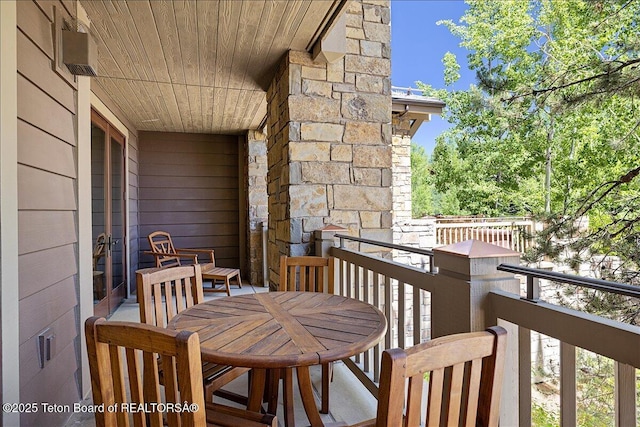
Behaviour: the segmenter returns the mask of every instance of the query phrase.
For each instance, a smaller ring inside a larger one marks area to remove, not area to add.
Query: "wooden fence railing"
[[[580,395],[576,388],[576,346],[615,360],[615,426],[636,427],[640,421],[638,410],[636,383],[640,370],[640,328],[593,315],[540,301],[535,301],[533,279],[529,280],[529,299],[519,294],[519,280],[515,279],[512,271],[499,267],[504,258],[514,259],[511,251],[501,255],[499,249],[484,257],[473,254],[465,255],[454,252],[434,249],[431,263],[440,270],[432,272],[398,263],[354,248],[354,243],[366,245],[369,253],[373,241],[336,235],[343,240],[342,247],[331,247],[328,253],[336,258],[337,293],[375,305],[385,313],[389,322],[388,332],[383,342],[371,350],[344,362],[376,397],[381,351],[393,347],[407,347],[433,336],[485,327],[485,319],[494,322],[510,322],[510,350],[516,359],[510,362],[512,377],[507,371],[502,408],[502,425],[531,426],[531,410],[532,388],[531,331],[537,331],[561,341],[561,373],[560,392],[561,426],[577,426],[576,407]],[[382,248],[390,248],[388,243],[378,242]],[[487,261],[482,268],[476,268],[483,260]],[[402,250],[411,251],[415,248],[406,247]],[[348,238],[352,245],[343,244]],[[540,274],[549,274],[541,269]]]
[[[482,241],[523,253],[532,245],[531,238],[535,230],[535,224],[533,220],[525,219],[460,218],[458,219],[438,219],[436,222],[436,246],[442,246],[457,243],[468,240],[473,239]]]

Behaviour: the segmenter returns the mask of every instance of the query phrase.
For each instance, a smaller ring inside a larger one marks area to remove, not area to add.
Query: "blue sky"
[[[457,23],[468,6],[461,0],[392,0],[391,5],[392,85],[404,87],[416,87],[415,82],[420,81],[438,88],[444,88],[444,68],[442,60],[447,50],[455,54],[461,66],[461,79],[453,86],[457,89],[466,89],[475,79],[475,74],[466,68],[466,50],[459,47],[459,39],[453,36],[444,25],[435,25],[438,20],[451,20]],[[448,123],[434,114],[431,121],[422,124],[413,141],[423,146],[430,154],[435,143],[435,137],[448,128]]]

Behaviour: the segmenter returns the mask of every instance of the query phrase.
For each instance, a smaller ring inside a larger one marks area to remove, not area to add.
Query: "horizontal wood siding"
[[[239,247],[238,144],[236,136],[147,132],[140,132],[139,171],[139,243],[141,267],[152,266],[153,258],[142,253],[149,248],[147,237],[152,231],[163,230],[171,233],[176,247],[195,248],[211,248],[215,250],[217,265],[225,267],[239,267]]]
[[[139,168],[138,161],[139,156],[137,136],[130,134],[128,141],[128,163],[129,167],[128,180],[129,213],[128,236],[130,260],[130,268],[128,276],[129,284],[129,288],[132,293],[136,292],[136,278],[135,271],[140,268],[139,244],[139,205],[138,200],[139,196],[138,183]]]
[[[21,210],[18,215],[18,225],[20,230],[19,253],[21,255],[38,252],[50,248],[71,245],[77,241],[75,216],[73,211],[35,211]]]
[[[40,372],[38,356],[36,351],[33,351],[32,342],[26,342],[20,346],[20,375],[24,383],[30,382]],[[49,325],[53,328],[58,331],[55,339],[61,342],[70,342],[77,334],[75,310],[69,310],[69,311]],[[29,309],[28,305],[20,308]]]
[[[72,77],[64,70],[59,75],[54,63],[53,22],[55,5],[66,17],[67,11],[62,3],[53,1],[19,1],[17,5],[18,74],[17,79],[18,101],[18,159],[19,315],[20,402],[47,402],[61,404],[71,404],[81,399],[76,378],[80,364],[78,359],[79,331],[76,315],[78,302],[77,219],[77,171],[76,88]],[[47,327],[55,336],[51,360],[40,370],[37,355],[37,335]],[[69,414],[44,414],[40,411],[34,414],[22,414],[21,425],[62,425]]]

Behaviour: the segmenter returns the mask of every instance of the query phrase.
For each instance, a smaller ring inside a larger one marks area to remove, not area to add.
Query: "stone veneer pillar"
[[[392,139],[393,183],[393,224],[410,222],[412,218],[411,163],[411,136],[399,134],[395,126],[394,127]]]
[[[393,120],[392,153],[393,166],[392,170],[393,212],[393,243],[400,245],[409,246],[425,249],[430,249],[436,246],[435,225],[435,219],[412,219],[412,192],[411,181],[412,177],[411,164],[411,138],[409,134],[411,124],[409,119],[395,116]],[[424,256],[402,252],[394,251],[392,255],[395,261],[423,268],[426,264]]]
[[[269,277],[271,284],[278,284],[279,256],[313,254],[312,232],[329,224],[336,224],[348,229],[352,235],[388,241],[392,240],[391,145],[390,37],[390,17],[389,2],[384,0],[351,1],[346,14],[346,56],[330,64],[314,62],[308,52],[289,51],[283,58],[267,93],[269,229],[268,253]]]
[[[259,131],[251,130],[247,133],[245,153],[247,161],[246,168],[247,180],[246,184],[247,192],[248,220],[247,236],[248,248],[248,266],[250,283],[260,286],[264,286],[263,261],[263,228],[262,224],[268,220],[267,172],[267,146],[266,135]]]

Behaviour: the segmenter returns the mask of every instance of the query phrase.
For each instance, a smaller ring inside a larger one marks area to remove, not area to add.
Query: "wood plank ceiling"
[[[82,4],[90,20],[91,33],[98,45],[98,76],[91,81],[109,95],[127,118],[138,130],[227,134],[237,134],[248,129],[256,129],[266,114],[266,91],[278,62],[287,50],[308,50],[339,5],[340,0],[280,0],[161,1],[157,0],[136,1],[82,0]]]

